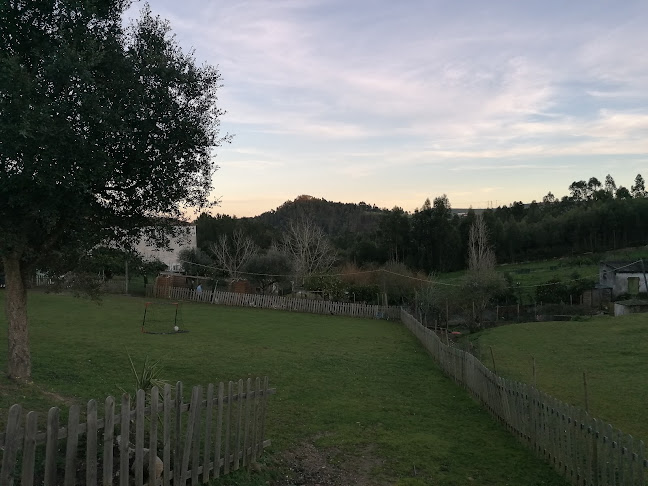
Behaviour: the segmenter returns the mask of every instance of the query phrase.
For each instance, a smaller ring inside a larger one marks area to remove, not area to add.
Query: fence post
[[[490,352],[493,364],[493,372],[496,373],[496,367],[494,355],[493,351],[492,346],[489,346],[490,350]]]
[[[21,482],[22,486],[32,486],[34,481],[35,463],[36,438],[37,430],[37,413],[32,411],[27,414],[26,421],[25,436],[23,454],[23,466]]]
[[[97,404],[96,400],[90,400],[87,405],[87,429],[86,436],[87,440],[86,451],[86,486],[96,486],[97,482],[97,434],[98,430],[97,423]]]
[[[224,390],[224,383],[220,382],[218,386],[218,393],[217,397],[218,403],[216,426],[216,438],[214,458],[214,477],[219,479],[220,475],[221,459],[222,433]]]
[[[20,420],[22,409],[20,405],[15,404],[10,408],[7,422],[5,440],[2,462],[2,468],[0,474],[0,484],[11,484],[14,474],[15,463],[19,446],[18,435],[20,427]]]
[[[104,444],[103,465],[103,484],[105,485],[112,484],[113,474],[113,467],[114,425],[114,420],[115,402],[114,397],[110,396],[105,399],[104,418],[105,425],[104,428],[103,440]]]
[[[47,428],[46,459],[45,457],[45,476],[44,485],[55,485],[57,480],[56,467],[56,455],[58,443],[59,419],[59,409],[55,407],[51,407],[48,413]]]
[[[159,402],[160,392],[158,387],[154,386],[150,392],[150,426],[149,439],[148,484],[151,485],[158,479],[157,470],[157,460],[158,422]]]
[[[175,407],[175,431],[174,438],[175,442],[174,453],[173,482],[174,486],[181,486],[183,473],[182,468],[182,418],[183,394],[183,387],[182,382],[178,381],[176,384]]]
[[[130,416],[130,396],[124,393],[122,396],[121,417],[120,434],[120,486],[129,486],[129,458]]]
[[[212,433],[211,429],[213,405],[214,385],[210,383],[207,388],[205,418],[205,438],[203,456],[203,473],[202,475],[203,483],[207,483],[209,481],[210,473],[211,443],[211,439]],[[216,467],[216,463],[214,463],[214,467]]]
[[[584,392],[585,406],[585,410],[588,414],[589,412],[589,406],[588,391],[587,376],[585,371],[583,371],[583,376]]]

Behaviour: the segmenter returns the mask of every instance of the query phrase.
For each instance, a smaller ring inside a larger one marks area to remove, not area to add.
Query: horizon
[[[648,62],[642,50],[648,39],[643,20],[648,16],[648,4],[639,0],[615,3],[536,1],[513,3],[502,0],[490,2],[413,1],[405,5],[381,0],[373,2],[328,0],[220,2],[149,0],[153,13],[169,20],[179,45],[186,51],[193,49],[196,60],[218,66],[224,85],[219,91],[219,107],[229,112],[221,118],[221,132],[235,134],[232,144],[217,149],[212,199],[222,199],[219,212],[247,218],[275,208],[301,193],[343,202],[366,201],[388,209],[397,205],[410,212],[425,201],[446,194],[454,206],[479,208],[542,199],[550,190],[558,199],[567,194],[570,182],[611,174],[618,185],[629,187],[648,162]],[[137,16],[143,2],[137,2],[125,13],[125,21]]]
[[[359,205],[363,203],[370,207],[376,207],[380,210],[385,211],[391,211],[394,207],[389,208],[378,205],[369,201],[336,201],[322,197],[318,197],[306,194],[299,194],[293,198],[286,200],[272,208],[263,210],[256,214],[243,216],[235,214],[225,213],[219,210],[219,206],[210,210],[203,210],[199,212],[193,217],[192,224],[195,223],[195,219],[201,214],[205,213],[213,217],[217,215],[221,215],[239,219],[248,218],[254,218],[271,211],[277,211],[283,204],[295,202],[304,196],[313,199],[321,200],[333,204],[350,204]],[[470,206],[466,207],[453,205],[450,200],[450,208],[452,212],[473,210],[476,211],[484,211],[497,208],[510,206],[515,203],[520,202],[526,206],[534,202],[542,203],[542,201],[533,200],[531,201],[512,201],[508,203],[500,204],[496,205],[492,204],[486,207],[476,207]],[[419,205],[411,210],[398,206],[408,214],[412,214],[416,210],[421,208],[425,200]],[[430,202],[433,202],[434,198],[430,198]],[[497,201],[489,201],[493,203]]]

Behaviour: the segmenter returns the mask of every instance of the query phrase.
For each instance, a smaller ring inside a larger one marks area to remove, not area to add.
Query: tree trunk
[[[8,366],[7,373],[9,378],[21,381],[29,380],[31,373],[31,362],[29,344],[27,310],[27,297],[24,274],[22,268],[20,255],[15,253],[3,258],[6,282],[6,289],[5,312],[8,323]]]

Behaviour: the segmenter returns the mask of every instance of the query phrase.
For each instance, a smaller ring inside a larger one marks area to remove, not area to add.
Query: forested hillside
[[[446,195],[426,201],[411,214],[398,207],[388,210],[361,202],[357,204],[332,202],[307,196],[301,196],[257,217],[239,219],[224,215],[211,216],[203,213],[196,221],[199,247],[205,249],[222,234],[232,234],[237,228],[254,240],[261,249],[269,249],[273,242],[280,243],[290,221],[307,220],[323,230],[337,250],[339,263],[350,262],[360,266],[398,261],[413,270],[428,273],[465,269],[469,230],[475,219],[475,211],[469,209],[466,214],[456,214]],[[638,174],[630,190],[616,185],[609,174],[602,185],[594,176],[587,181],[576,181],[569,185],[570,195],[558,200],[549,192],[542,201],[525,204],[521,202],[482,211],[498,263],[509,263],[605,251],[624,247],[645,245],[648,241],[648,199],[642,176]]]

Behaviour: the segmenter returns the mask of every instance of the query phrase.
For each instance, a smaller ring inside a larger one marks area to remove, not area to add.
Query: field
[[[504,377],[528,383],[533,383],[533,356],[536,363],[536,376],[538,388],[565,402],[585,409],[585,389],[583,373],[586,371],[589,410],[591,415],[607,422],[627,433],[644,440],[648,439],[648,423],[645,418],[648,389],[645,384],[648,373],[648,315],[643,314],[619,317],[601,316],[578,322],[549,322],[508,325],[481,332],[469,338],[477,340],[483,363],[492,368],[493,362],[490,352],[492,347],[496,371]]]
[[[579,255],[542,261],[538,261],[497,265],[497,271],[510,274],[515,287],[519,282],[520,288],[519,292],[522,298],[522,304],[530,304],[535,302],[535,286],[546,283],[551,279],[557,278],[564,282],[572,280],[576,274],[581,278],[598,281],[599,261],[607,260],[635,261],[643,257],[648,262],[648,250],[646,246],[637,248],[630,248],[602,253]],[[440,274],[437,277],[440,282],[451,283],[458,281],[465,275],[465,271],[459,271]],[[518,295],[517,288],[514,294]]]
[[[267,374],[278,393],[271,398],[267,435],[273,442],[263,471],[226,481],[221,484],[295,484],[279,480],[292,469],[322,484],[481,485],[519,484],[532,485],[564,485],[549,467],[534,458],[484,412],[463,391],[444,377],[414,338],[399,323],[196,304],[183,304],[183,320],[190,333],[175,335],[146,335],[139,332],[144,300],[135,298],[106,296],[101,305],[73,297],[31,293],[30,310],[34,384],[19,387],[1,377],[0,413],[3,421],[8,406],[16,401],[39,411],[52,406],[120,393],[119,388],[132,389],[128,353],[140,364],[147,355],[160,360],[164,368],[163,377],[172,382],[182,380],[186,386]],[[0,346],[5,346],[6,324],[3,317]]]

